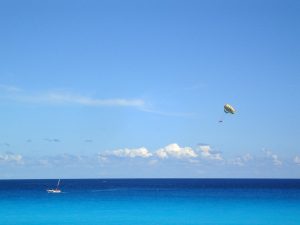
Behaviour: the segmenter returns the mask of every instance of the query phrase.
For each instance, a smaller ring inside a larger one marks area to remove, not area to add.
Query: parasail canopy
[[[225,113],[229,113],[233,114],[237,111],[229,104],[225,104],[224,107],[224,111]]]

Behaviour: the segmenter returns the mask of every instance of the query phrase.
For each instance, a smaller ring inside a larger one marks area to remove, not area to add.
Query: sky
[[[57,178],[300,178],[300,88],[300,23],[300,1],[216,0],[186,1],[180,0],[146,1],[130,0],[96,1],[70,0],[38,1],[2,0],[0,7],[0,179]],[[237,110],[235,115],[224,114],[223,107],[227,102]]]

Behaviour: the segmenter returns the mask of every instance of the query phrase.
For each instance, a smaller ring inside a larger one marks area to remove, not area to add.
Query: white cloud
[[[147,158],[152,156],[152,152],[151,154],[146,148],[142,147],[141,148],[133,149],[127,149],[129,148],[115,150],[107,154],[112,155],[118,157],[122,157],[137,158],[135,157]]]
[[[248,152],[246,155],[237,157],[231,160],[229,160],[229,163],[235,165],[239,166],[243,166],[249,161],[253,159],[252,154],[251,156]]]
[[[180,159],[185,158],[195,158],[198,156],[194,150],[192,148],[188,147],[180,147],[178,144],[174,143],[173,144],[167,145],[167,146],[156,151],[156,155],[160,158],[163,159],[171,157]]]
[[[211,147],[208,145],[199,145],[200,150],[204,153],[209,153],[211,151]]]
[[[279,159],[277,155],[273,154],[272,156],[273,162],[274,165],[278,166],[282,165],[282,161],[280,160]]]
[[[294,159],[294,162],[298,165],[300,165],[300,157],[298,156],[297,155]]]
[[[245,162],[246,162],[253,159],[253,156],[250,154],[248,153],[242,157]]]
[[[201,157],[206,159],[215,160],[219,160],[219,161],[223,160],[223,159],[220,153],[219,153],[212,151],[211,147],[208,145],[199,145],[200,153]]]
[[[236,157],[235,159],[229,160],[230,164],[231,164],[239,166],[244,166],[244,163],[241,157]]]
[[[263,149],[263,151],[266,155],[268,158],[272,160],[273,165],[277,166],[281,166],[282,165],[282,161],[278,159],[280,158],[275,154],[274,154],[269,150],[267,150]]]
[[[97,157],[95,157],[95,155],[86,156],[66,153],[61,153],[63,154],[48,156],[36,157],[28,159],[27,157],[27,159],[28,165],[29,163],[32,165],[37,166],[35,165],[46,167],[50,167],[65,166],[63,167],[70,166],[88,166],[93,164],[97,164]]]
[[[1,162],[14,163],[21,164],[23,163],[23,159],[22,155],[18,154],[10,153],[3,153],[5,154],[0,154],[0,164]]]
[[[100,152],[97,156],[97,157],[100,163],[101,162],[108,162],[108,157],[103,155],[104,154],[100,154]]]
[[[159,159],[175,158],[178,159],[188,159],[188,162],[193,163],[198,163],[200,158],[203,158],[211,160],[216,160],[221,161],[223,159],[220,153],[213,152],[209,146],[201,146],[201,150],[200,155],[194,150],[190,147],[180,147],[177,143],[173,143],[159,149],[152,153],[145,148],[144,147],[135,149],[130,149],[128,148],[109,151],[98,155],[101,159],[105,158],[105,160],[112,156],[122,158],[138,158],[136,157],[145,158],[152,158],[157,163]]]
[[[45,159],[38,159],[37,162],[38,164],[46,167],[47,166],[51,166],[51,162],[50,164],[49,160]]]
[[[151,165],[155,165],[159,162],[158,161],[157,159],[153,159],[149,161],[148,164]]]

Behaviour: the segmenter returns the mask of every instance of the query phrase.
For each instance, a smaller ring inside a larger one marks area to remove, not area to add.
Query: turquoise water
[[[202,224],[213,225],[239,225],[244,224],[271,225],[300,225],[300,180],[269,180],[201,179],[111,179],[106,180],[98,179],[92,180],[61,180],[62,194],[48,194],[45,190],[50,187],[55,187],[57,180],[0,180],[0,225],[48,225],[52,224],[65,225],[95,225],[99,224],[108,225],[175,225],[179,224],[196,225]]]

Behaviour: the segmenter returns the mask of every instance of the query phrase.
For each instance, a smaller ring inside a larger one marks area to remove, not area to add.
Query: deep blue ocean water
[[[62,194],[48,194],[45,189],[56,186],[57,180],[0,180],[0,225],[98,225],[179,225],[183,224],[190,225],[245,225],[249,224],[262,225],[300,225],[300,180],[277,179],[81,179],[75,180],[67,179],[61,181]]]

